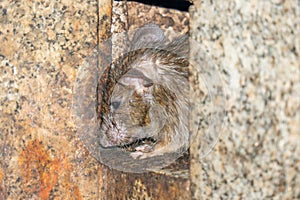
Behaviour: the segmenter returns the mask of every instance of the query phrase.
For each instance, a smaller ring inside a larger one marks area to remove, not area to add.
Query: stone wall
[[[198,42],[217,67],[220,74],[223,78],[224,88],[227,92],[224,110],[227,112],[217,145],[209,155],[201,160],[196,159],[200,141],[193,144],[191,153],[193,157],[191,169],[193,195],[195,199],[300,199],[300,162],[299,158],[300,152],[300,74],[300,36],[299,32],[300,16],[299,1],[216,1],[194,1],[195,6],[190,10],[191,20],[191,37]]]
[[[192,190],[193,199],[300,199],[300,160],[300,118],[300,64],[299,2],[295,0],[287,1],[232,1],[193,1],[195,5],[190,8],[190,29],[191,37],[204,51],[216,67],[218,74],[222,81],[225,103],[223,109],[225,113],[218,143],[206,157],[199,159],[201,141],[192,137],[190,174],[192,185],[186,173],[183,178],[169,171],[160,174],[132,175],[114,171],[102,165],[95,159],[77,136],[76,127],[72,110],[74,101],[74,88],[79,68],[97,47],[100,52],[104,47],[99,44],[110,36],[112,12],[112,1],[88,1],[47,0],[43,1],[0,1],[0,154],[0,199],[88,199],[131,198],[158,199],[175,198],[189,199]],[[172,25],[174,19],[180,20],[185,26],[189,23],[182,18],[172,17],[170,13],[154,15],[158,21],[163,20]],[[141,23],[141,17],[136,22],[133,17],[128,23]],[[119,184],[127,186],[120,192]],[[128,12],[134,14],[137,10],[131,8]],[[145,11],[155,12],[146,6]],[[200,129],[199,134],[205,133],[205,129]]]

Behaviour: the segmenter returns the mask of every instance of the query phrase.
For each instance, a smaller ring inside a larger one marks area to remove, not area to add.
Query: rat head
[[[140,71],[135,69],[130,69],[124,76],[119,79],[114,88],[110,100],[109,111],[107,119],[105,119],[104,123],[106,127],[106,131],[101,141],[102,146],[107,147],[120,146],[132,143],[138,140],[153,136],[148,130],[153,130],[152,132],[158,131],[156,129],[162,126],[162,123],[158,124],[151,113],[155,110],[153,104],[153,97],[151,93],[152,92],[153,82]]]
[[[103,147],[109,147],[118,146],[131,143],[139,139],[144,138],[147,127],[152,126],[158,126],[150,122],[152,122],[150,111],[152,108],[152,97],[151,92],[153,84],[153,81],[140,70],[135,69],[130,66],[130,64],[126,64],[122,61],[119,65],[126,66],[124,69],[129,71],[119,79],[115,85],[110,96],[107,115],[103,119],[103,129],[104,133],[100,142]],[[155,24],[148,24],[136,31],[133,37],[131,50],[134,51],[141,48],[149,48],[158,43],[163,43],[165,39],[163,31]]]
[[[160,142],[159,140],[171,141],[171,136],[162,137],[162,132],[173,134],[181,132],[179,120],[178,111],[185,107],[185,100],[187,91],[186,87],[187,77],[186,69],[187,67],[186,62],[182,62],[183,49],[186,40],[182,38],[165,46],[165,39],[162,30],[157,26],[153,24],[149,24],[137,30],[133,38],[131,51],[124,56],[117,60],[108,77],[112,79],[107,86],[105,104],[105,108],[101,117],[101,132],[100,143],[102,147],[118,147],[131,146],[145,140],[150,139],[150,141]]]

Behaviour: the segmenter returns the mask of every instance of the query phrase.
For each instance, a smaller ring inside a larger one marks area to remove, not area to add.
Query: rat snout
[[[100,139],[100,145],[105,148],[108,148],[113,147],[119,145],[120,142],[118,138],[119,138],[118,135],[119,135],[118,131],[114,128],[110,128],[105,131]]]
[[[114,146],[107,138],[105,135],[101,137],[100,140],[100,145],[104,148],[108,148]]]
[[[114,125],[113,127],[108,129],[105,133],[100,140],[100,143],[102,147],[107,148],[113,147],[121,145],[123,145],[127,138],[125,130],[117,129]]]

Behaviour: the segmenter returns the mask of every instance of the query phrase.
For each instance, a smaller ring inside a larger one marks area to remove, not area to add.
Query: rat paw
[[[135,153],[130,153],[130,156],[134,159],[141,159],[141,158],[144,153],[142,152],[133,152]]]
[[[132,153],[129,155],[135,159],[143,159],[149,156],[145,156],[145,154],[147,154],[152,151],[153,151],[153,146],[152,146],[148,144],[144,144],[144,145],[139,146],[134,149],[137,151]]]
[[[142,152],[138,151],[140,152],[135,152],[130,154],[131,157],[135,159],[139,159],[139,160],[148,158],[158,156],[164,155],[160,152]]]
[[[139,152],[146,153],[153,151],[153,146],[148,144],[143,144],[143,145],[136,147],[135,150]]]

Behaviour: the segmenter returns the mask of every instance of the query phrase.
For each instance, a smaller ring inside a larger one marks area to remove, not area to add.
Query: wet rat
[[[186,150],[189,144],[188,118],[189,114],[189,102],[188,98],[189,94],[188,71],[188,36],[180,37],[171,42],[166,42],[164,32],[156,25],[152,24],[148,24],[136,30],[132,42],[131,50],[115,62],[106,75],[107,80],[106,84],[105,91],[101,91],[104,98],[105,102],[100,109],[101,113],[100,145],[105,148],[111,148],[118,147],[129,151],[132,157],[141,159]]]

